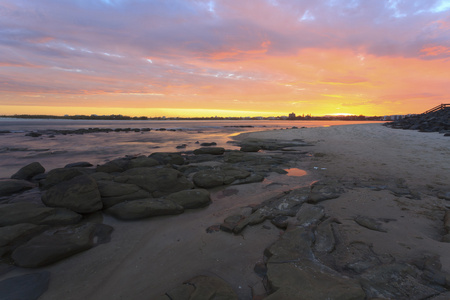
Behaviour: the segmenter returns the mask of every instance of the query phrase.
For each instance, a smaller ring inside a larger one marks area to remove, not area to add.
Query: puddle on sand
[[[286,169],[284,170],[288,173],[285,175],[290,176],[294,176],[299,177],[304,176],[308,173],[304,170],[303,170],[296,168],[289,168],[291,169]]]

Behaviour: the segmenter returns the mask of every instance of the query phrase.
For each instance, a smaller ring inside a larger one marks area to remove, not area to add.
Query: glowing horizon
[[[301,1],[249,0],[245,2],[234,0],[173,0],[169,6],[163,1],[122,0],[68,1],[56,5],[51,1],[4,0],[0,5],[0,115],[31,114],[73,115],[78,114],[184,117],[282,116],[291,113],[319,116],[341,114],[374,116],[421,113],[434,106],[449,102],[450,87],[450,0],[415,1],[414,5],[398,0],[368,2],[360,0],[349,1],[339,0]]]

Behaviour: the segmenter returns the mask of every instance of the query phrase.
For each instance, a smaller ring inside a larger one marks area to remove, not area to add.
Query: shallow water
[[[294,127],[319,127],[348,124],[363,123],[361,122],[339,121],[240,120],[209,120],[205,121],[189,120],[176,121],[172,120],[161,121],[147,120],[143,121],[79,120],[15,119],[11,118],[0,118],[0,131],[11,131],[11,133],[0,134],[0,179],[9,177],[22,167],[32,162],[38,161],[48,170],[64,166],[69,163],[87,161],[95,165],[104,163],[110,160],[128,155],[149,155],[155,152],[168,152],[191,151],[199,148],[201,143],[214,142],[220,147],[228,149],[239,149],[236,145],[232,144],[233,136],[245,132],[290,128]],[[26,136],[27,133],[34,131],[87,129],[90,128],[150,128],[152,131],[128,132],[114,132],[106,133],[102,132],[82,134],[54,135],[44,134],[39,137]],[[176,147],[185,144],[185,148],[180,149]],[[166,131],[158,131],[164,127]]]

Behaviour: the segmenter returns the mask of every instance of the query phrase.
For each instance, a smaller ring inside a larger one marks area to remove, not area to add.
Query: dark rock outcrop
[[[18,247],[12,252],[11,256],[15,264],[22,267],[39,267],[47,265],[89,249],[99,244],[104,243],[109,241],[109,236],[112,231],[112,227],[102,224],[86,223],[84,224],[67,226],[54,228],[47,230],[31,239],[26,243]]]
[[[211,203],[210,192],[205,189],[189,189],[191,190],[186,190],[170,194],[166,199],[168,199],[183,207],[185,209],[189,209],[198,208],[206,206]]]
[[[443,108],[444,109],[426,114],[422,114],[404,118],[402,119],[387,123],[383,125],[396,129],[405,129],[418,130],[424,132],[438,132],[446,134],[450,132],[450,107]]]
[[[17,172],[10,177],[13,179],[17,179],[28,180],[32,178],[34,176],[45,172],[45,168],[38,162],[33,162],[23,167]]]
[[[96,181],[88,175],[82,175],[60,183],[52,187],[43,193],[42,198],[43,203],[51,207],[60,207],[69,209],[79,213],[91,213],[102,209],[103,205],[101,200],[101,196]]]
[[[5,226],[26,223],[40,225],[64,225],[77,223],[81,220],[82,216],[70,210],[62,208],[55,208],[47,207],[33,203],[25,203],[16,203],[0,205],[0,226]]]
[[[120,175],[115,177],[115,182],[133,184],[151,193],[153,197],[160,197],[168,195],[175,192],[193,188],[193,184],[180,172],[171,168],[134,168],[121,173]]]
[[[104,208],[108,208],[113,206],[119,203],[127,201],[147,198],[151,198],[151,194],[147,191],[134,184],[124,183],[118,183],[113,181],[101,180],[97,182],[98,188],[101,196],[101,200]]]
[[[24,180],[14,179],[0,179],[0,196],[7,196],[16,193],[21,192],[25,190],[31,189],[36,186],[35,185],[29,182]]]
[[[149,198],[151,199],[132,200],[134,201],[123,202],[113,206],[105,211],[119,219],[126,220],[134,220],[146,218],[155,216],[181,214],[184,210],[182,206],[177,204],[174,202],[167,199],[157,199]]]

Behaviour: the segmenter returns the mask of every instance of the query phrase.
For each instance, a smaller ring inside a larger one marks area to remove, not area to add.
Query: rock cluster
[[[418,130],[422,132],[437,132],[445,134],[446,136],[450,136],[450,108],[445,108],[435,112],[413,116],[387,123],[385,125],[392,128],[399,129],[405,129]]]
[[[154,153],[149,156],[129,156],[113,160],[101,165],[95,166],[87,162],[77,162],[46,172],[42,165],[36,162],[23,167],[10,178],[0,180],[0,257],[2,262],[22,267],[32,268],[45,266],[109,241],[113,228],[102,223],[101,213],[106,213],[123,220],[133,220],[155,216],[180,214],[189,209],[205,207],[211,203],[210,193],[207,189],[223,185],[248,183],[262,181],[267,174],[274,171],[281,173],[286,172],[281,168],[290,158],[259,153],[247,153],[239,151],[229,151],[219,147],[209,147],[186,153]],[[219,279],[212,277],[197,277],[167,295],[183,293],[186,297],[214,295],[223,295],[227,299],[237,299],[233,291]],[[17,296],[9,287],[27,281],[37,294],[42,293],[47,289],[50,274],[44,272],[19,276],[0,282],[0,289],[4,295]]]
[[[206,232],[212,233],[218,231],[212,229],[217,228],[223,231],[238,234],[248,226],[255,225],[267,220],[284,231],[279,239],[264,250],[264,262],[255,265],[255,272],[263,278],[266,294],[253,296],[268,299],[427,299],[439,295],[444,297],[449,295],[450,275],[442,271],[439,257],[428,254],[410,261],[396,261],[391,255],[377,254],[372,250],[372,245],[361,241],[354,241],[348,235],[338,219],[328,214],[320,202],[336,198],[345,193],[345,186],[341,183],[327,180],[316,182],[311,186],[293,190],[279,197],[271,199],[252,207],[251,213],[245,213],[248,209],[242,208],[243,213],[226,217],[221,225],[212,225]],[[380,220],[360,215],[354,217],[354,222],[365,229],[374,230],[382,233],[386,232],[382,221],[387,222],[391,220]],[[450,215],[447,211],[444,220],[444,228],[449,231]]]

